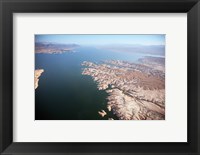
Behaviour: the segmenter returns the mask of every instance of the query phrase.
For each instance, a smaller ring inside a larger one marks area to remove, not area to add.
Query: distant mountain
[[[36,42],[35,45],[35,53],[46,53],[50,54],[57,53],[70,52],[74,50],[76,48],[80,46],[76,44],[66,44],[52,43],[40,42]]]
[[[120,44],[118,45],[112,45],[98,46],[98,48],[108,50],[119,52],[123,52],[140,53],[148,54],[157,55],[164,56],[165,54],[165,45],[138,45],[134,44],[136,45],[130,45]]]

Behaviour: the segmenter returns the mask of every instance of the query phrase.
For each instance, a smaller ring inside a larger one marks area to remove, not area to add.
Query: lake
[[[38,120],[108,120],[108,118],[112,118],[117,119],[115,115],[107,110],[107,93],[103,90],[98,90],[96,82],[93,81],[92,77],[81,74],[84,66],[80,66],[83,61],[100,62],[103,60],[122,60],[134,62],[147,55],[141,54],[136,54],[125,52],[116,52],[105,50],[98,49],[91,47],[80,47],[75,49],[75,52],[67,52],[60,54],[35,54],[35,69],[44,69],[44,73],[40,76],[39,81],[39,86],[35,92],[35,119]],[[105,110],[108,114],[102,118],[97,112],[101,110]]]

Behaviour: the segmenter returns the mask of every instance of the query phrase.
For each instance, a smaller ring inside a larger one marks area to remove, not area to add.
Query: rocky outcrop
[[[36,70],[35,71],[35,75],[34,79],[35,83],[35,89],[37,89],[38,88],[39,78],[44,71],[43,69],[38,69]]]

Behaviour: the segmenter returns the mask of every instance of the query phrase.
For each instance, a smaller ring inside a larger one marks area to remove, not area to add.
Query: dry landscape
[[[74,49],[79,46],[75,44],[63,44],[47,43],[36,43],[35,49],[35,53],[55,54],[59,54],[67,52],[74,52]]]
[[[96,63],[84,61],[82,64],[84,67],[82,74],[91,76],[95,82],[97,82],[99,90],[104,90],[108,93],[107,104],[108,111],[112,111],[119,119],[124,120],[165,120],[165,75],[164,58],[148,57],[144,57],[143,59],[139,59],[137,63],[132,63],[125,61],[114,60],[104,61],[98,64]],[[107,114],[102,110],[98,113],[103,117]],[[110,121],[114,118],[109,118]]]

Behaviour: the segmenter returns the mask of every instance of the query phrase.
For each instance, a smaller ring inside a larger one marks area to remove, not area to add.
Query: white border
[[[15,13],[13,17],[14,29],[14,76],[13,121],[13,141],[16,142],[187,142],[187,16],[185,13],[177,14],[171,14],[167,13],[157,14],[116,13],[104,14],[101,13],[89,14],[68,13],[64,14],[33,14]],[[34,79],[34,34],[166,34],[166,121],[66,121],[34,121],[34,87],[33,83]]]

